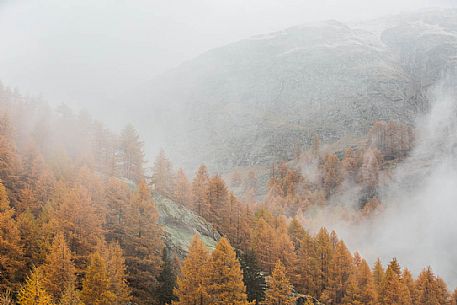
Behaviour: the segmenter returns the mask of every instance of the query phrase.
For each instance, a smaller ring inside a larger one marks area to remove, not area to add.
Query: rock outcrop
[[[217,242],[220,238],[219,234],[210,223],[190,210],[166,197],[154,192],[153,197],[156,204],[156,208],[159,214],[159,223],[163,228],[165,235],[165,240],[166,246],[176,253],[179,257],[183,258],[186,254],[193,235],[198,234],[209,249],[214,249]]]

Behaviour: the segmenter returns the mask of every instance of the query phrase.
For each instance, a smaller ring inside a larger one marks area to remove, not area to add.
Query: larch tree
[[[297,256],[295,252],[294,244],[291,240],[287,232],[287,227],[285,223],[276,229],[276,237],[273,244],[274,250],[274,257],[273,259],[277,260],[279,259],[284,265],[286,269],[289,279],[296,281],[295,277],[296,275],[295,270],[297,263]]]
[[[246,288],[243,282],[243,278],[241,268],[235,252],[227,239],[223,237],[221,238],[211,256],[209,262],[209,271],[207,289],[210,301],[209,300],[209,305],[248,305],[246,292]]]
[[[128,278],[128,282],[132,289],[133,301],[141,305],[145,304],[149,304],[154,301],[156,290],[158,287],[157,277],[159,276],[162,262],[161,257],[163,246],[163,242],[161,239],[162,230],[158,224],[158,214],[155,205],[148,188],[144,182],[140,182],[137,189],[131,197],[126,223],[126,227],[127,237],[123,240],[121,245],[123,249],[127,267]]]
[[[111,178],[107,180],[105,188],[104,199],[106,210],[106,216],[103,225],[104,233],[105,237],[108,242],[117,242],[124,245],[124,241],[127,237],[126,226],[128,219],[130,192],[128,185],[118,179]]]
[[[290,282],[286,275],[286,269],[279,259],[275,265],[274,269],[271,275],[267,281],[267,285],[268,289],[266,290],[265,299],[261,304],[264,305],[294,305],[294,299],[292,295],[293,287]]]
[[[216,175],[209,180],[208,195],[208,203],[210,210],[207,220],[215,224],[216,228],[223,232],[227,231],[229,224],[230,215],[229,214],[229,194],[227,189],[223,180],[220,176]]]
[[[376,288],[379,297],[381,295],[382,287],[384,281],[385,273],[385,272],[380,259],[378,258],[375,263],[372,271],[374,284]]]
[[[319,293],[320,288],[318,279],[319,279],[321,269],[319,267],[319,261],[317,257],[316,241],[308,234],[304,234],[299,241],[299,247],[297,251],[297,261],[296,270],[298,281],[293,283],[295,288],[301,293],[311,295],[317,297]]]
[[[56,187],[57,190],[50,204],[50,226],[54,232],[63,232],[67,243],[70,249],[74,254],[74,261],[77,268],[83,268],[87,258],[94,248],[98,239],[102,237],[102,221],[97,214],[88,191],[83,186],[72,187],[62,184]]]
[[[18,305],[53,305],[52,299],[45,289],[43,284],[44,280],[42,272],[39,268],[33,268],[31,275],[27,279],[25,284],[18,294]]]
[[[373,277],[372,273],[367,263],[364,259],[361,259],[359,263],[355,265],[355,271],[350,276],[349,282],[347,285],[345,298],[344,296],[343,300],[343,304],[355,304],[378,305],[378,297],[376,289],[374,284]]]
[[[401,272],[400,267],[396,259],[393,259],[389,264],[387,269],[385,275],[383,282],[380,296],[380,300],[383,305],[396,305],[394,304],[403,305],[411,305],[411,298],[408,290],[406,286],[401,280]]]
[[[378,295],[374,281],[373,276],[368,264],[364,258],[361,263],[357,269],[357,282],[360,293],[361,303],[368,305],[376,305],[378,302]]]
[[[110,281],[108,273],[106,261],[100,253],[97,251],[90,255],[89,264],[87,268],[85,273],[85,277],[83,281],[81,295],[81,299],[85,304],[98,305],[112,305],[115,299],[115,294],[111,291],[110,286]]]
[[[12,140],[9,135],[5,134],[0,130],[0,181],[10,190],[16,189],[17,183],[17,175],[20,171],[20,163],[17,152],[15,144]],[[14,205],[16,198],[11,198]]]
[[[266,222],[264,218],[260,218],[256,221],[255,228],[253,231],[252,242],[252,248],[255,253],[262,270],[266,271],[267,273],[271,273],[274,267],[275,261],[274,256],[275,250],[273,246],[275,242],[276,235],[274,229]]]
[[[336,245],[335,251],[332,257],[329,267],[329,275],[328,284],[326,288],[320,298],[327,304],[341,304],[343,299],[346,294],[347,286],[350,277],[354,272],[353,259],[351,254],[348,250],[346,246],[343,241],[338,241]]]
[[[330,154],[325,156],[322,171],[322,184],[326,194],[327,198],[334,193],[337,187],[341,182],[342,179],[339,161],[335,154]]]
[[[408,292],[411,298],[412,304],[416,304],[416,303],[415,299],[417,294],[416,289],[416,285],[413,277],[410,271],[406,268],[404,268],[402,273],[401,276],[401,280],[402,282],[408,290]]]
[[[154,186],[154,190],[164,195],[169,196],[173,196],[174,184],[174,178],[173,171],[171,163],[166,156],[164,150],[160,150],[159,154],[154,162],[152,172],[152,182]]]
[[[189,208],[191,208],[191,202],[192,196],[191,189],[191,185],[183,169],[181,168],[180,168],[177,173],[174,194],[173,198],[174,196],[175,201]]]
[[[288,234],[290,238],[294,245],[295,250],[299,249],[301,245],[300,242],[308,232],[306,232],[303,226],[296,217],[293,217],[293,218],[288,227]]]
[[[443,290],[442,284],[432,271],[430,267],[427,267],[421,272],[416,281],[416,295],[415,299],[417,304],[426,305],[439,305],[446,304],[449,300],[449,296],[446,289],[445,285]]]
[[[15,305],[15,302],[13,298],[12,293],[10,289],[8,289],[0,294],[0,304],[5,305]]]
[[[347,148],[344,153],[344,157],[342,161],[342,165],[345,176],[345,178],[349,180],[351,182],[355,182],[358,169],[360,165],[359,159],[355,152],[351,148]]]
[[[321,228],[318,233],[315,237],[315,243],[316,249],[314,254],[316,259],[317,264],[316,287],[317,293],[318,298],[327,287],[329,283],[330,273],[330,264],[332,260],[333,252],[329,233],[325,228]]]
[[[369,148],[363,155],[363,159],[362,164],[360,170],[360,179],[362,184],[364,188],[363,192],[364,192],[366,197],[369,198],[373,197],[376,193],[376,189],[379,183],[380,155],[379,151],[375,149]]]
[[[137,131],[133,126],[129,124],[122,131],[120,137],[120,148],[119,146],[121,163],[122,172],[122,176],[127,179],[137,182],[141,181],[144,177],[144,161],[143,142],[141,141]]]
[[[66,243],[63,232],[59,232],[55,236],[45,262],[41,267],[44,277],[44,286],[53,299],[56,303],[60,300],[66,287],[75,283],[76,277],[76,269],[72,260],[72,254]]]
[[[444,280],[440,277],[436,277],[437,293],[440,304],[447,304],[451,299],[451,295],[449,292],[447,285]]]
[[[209,296],[207,290],[209,274],[209,252],[198,235],[195,235],[190,245],[188,253],[181,266],[181,272],[178,276],[176,281],[177,283],[174,294],[178,299],[172,302],[173,305],[186,305],[190,304],[197,305],[209,305]]]
[[[21,246],[21,241],[20,232],[16,220],[14,219],[15,211],[11,208],[6,190],[1,181],[0,182],[0,290],[4,291],[15,286],[18,281],[18,275],[22,265],[22,261],[23,250]]]
[[[451,298],[451,305],[457,305],[457,287],[453,292]]]
[[[208,198],[209,190],[209,180],[207,168],[205,165],[201,165],[198,170],[192,182],[192,204],[194,211],[196,211],[199,216],[208,217],[207,213],[209,210]]]
[[[72,283],[66,287],[62,296],[60,300],[59,305],[84,305],[81,300],[80,295],[81,294],[79,290],[77,290],[74,283]]]
[[[49,247],[49,233],[43,225],[43,217],[35,218],[31,211],[27,210],[16,217],[17,226],[20,232],[22,249],[23,249],[23,253],[24,263],[27,270],[30,270],[33,266],[37,266],[43,263],[47,254],[47,251]]]
[[[127,275],[125,261],[122,250],[120,246],[117,242],[113,242],[107,245],[104,255],[106,258],[107,266],[107,270],[110,283],[110,289],[113,293],[114,297],[111,304],[114,305],[120,305],[127,304],[131,299],[131,289],[128,285],[127,280]]]

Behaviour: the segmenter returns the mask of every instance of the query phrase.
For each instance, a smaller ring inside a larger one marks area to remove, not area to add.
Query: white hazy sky
[[[53,104],[64,102],[98,112],[97,101],[104,101],[147,82],[152,77],[211,48],[257,34],[275,31],[294,25],[325,19],[337,19],[343,21],[355,19],[365,19],[412,9],[457,6],[456,0],[300,0],[96,0],[0,0],[0,80],[11,86],[19,88],[22,93],[41,94]]]

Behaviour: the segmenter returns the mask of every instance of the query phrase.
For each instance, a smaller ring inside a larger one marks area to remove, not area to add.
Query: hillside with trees
[[[153,163],[151,177],[147,172],[142,140],[132,125],[128,125],[117,135],[83,112],[75,114],[65,104],[53,110],[40,100],[24,96],[2,85],[0,93],[0,303],[26,305],[76,305],[173,304],[177,305],[256,304],[270,305],[303,303],[344,304],[414,305],[425,304],[456,305],[457,293],[449,290],[444,281],[427,266],[416,277],[394,258],[389,262],[376,261],[372,267],[358,252],[352,252],[334,231],[330,232],[324,228],[312,233],[301,216],[311,207],[330,205],[347,180],[360,186],[359,205],[347,213],[355,220],[382,212],[382,201],[376,196],[382,170],[393,160],[402,160],[414,144],[414,131],[406,125],[392,122],[380,122],[373,124],[364,149],[353,150],[349,146],[342,154],[321,152],[318,141],[311,150],[298,155],[298,162],[316,163],[317,179],[311,179],[286,162],[273,164],[265,187],[269,192],[260,200],[254,194],[261,183],[253,171],[246,175],[234,174],[230,185],[244,188],[244,196],[237,196],[218,173],[213,174],[202,164],[190,179],[183,169],[175,170],[162,150]],[[165,214],[168,207],[180,212],[176,214]],[[181,244],[175,241],[182,236]]]

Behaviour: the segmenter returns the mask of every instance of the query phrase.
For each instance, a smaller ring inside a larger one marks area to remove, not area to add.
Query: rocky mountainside
[[[145,116],[141,121],[143,130],[166,128],[167,139],[172,139],[166,147],[174,160],[187,161],[190,169],[203,160],[219,170],[238,165],[264,164],[273,160],[289,158],[295,147],[307,147],[316,133],[322,141],[330,143],[347,135],[364,135],[374,120],[395,120],[413,124],[417,114],[428,110],[427,89],[450,70],[455,69],[457,61],[457,10],[441,10],[403,14],[355,24],[345,24],[335,21],[298,26],[275,33],[250,38],[210,51],[170,71],[153,82],[147,89],[147,98],[135,105]],[[161,100],[159,109],[151,106],[153,100]]]
[[[213,226],[204,219],[181,205],[176,203],[170,199],[154,192],[153,196],[159,216],[159,223],[162,227],[165,233],[165,242],[168,248],[172,250],[179,256],[183,258],[186,254],[192,238],[195,234],[199,234],[202,240],[209,249],[214,249],[218,240],[220,239],[219,233],[215,230]]]

